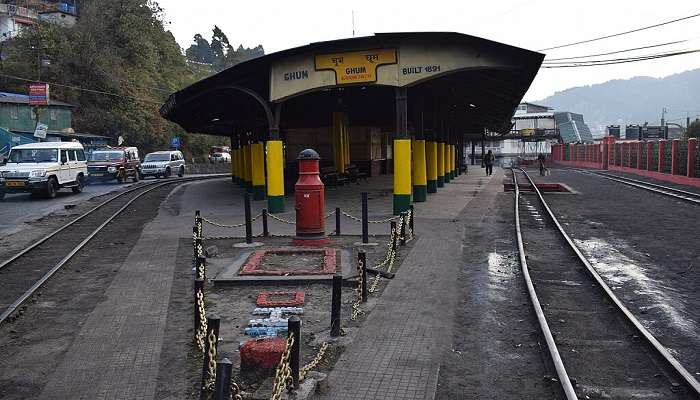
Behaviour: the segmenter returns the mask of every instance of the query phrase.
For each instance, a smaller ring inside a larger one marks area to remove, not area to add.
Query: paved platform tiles
[[[442,208],[420,208],[416,222],[416,229],[420,236],[402,265],[400,273],[391,281],[362,327],[328,376],[329,392],[317,399],[431,399],[435,397],[440,361],[451,344],[454,305],[456,301],[456,277],[458,273],[462,242],[466,222],[470,217],[470,203],[502,191],[503,170],[497,168],[492,177],[485,177],[478,170],[471,175],[458,177],[437,194],[429,197],[434,204],[443,204]]]

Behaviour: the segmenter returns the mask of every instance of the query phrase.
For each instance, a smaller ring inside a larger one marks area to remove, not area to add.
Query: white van
[[[4,198],[6,193],[13,193],[28,192],[34,194],[43,194],[49,198],[55,197],[57,192],[60,188],[71,188],[74,193],[80,193],[83,189],[87,172],[87,163],[83,145],[77,142],[42,142],[16,146],[12,148],[7,158],[0,167],[0,199]]]

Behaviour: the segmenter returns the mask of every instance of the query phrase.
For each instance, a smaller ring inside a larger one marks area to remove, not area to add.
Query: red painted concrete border
[[[336,254],[336,250],[329,248],[309,249],[281,248],[283,249],[260,250],[254,251],[245,262],[239,271],[239,275],[270,275],[274,276],[291,275],[322,275],[335,274],[337,265]],[[284,254],[307,253],[323,253],[323,262],[320,269],[315,268],[305,269],[299,269],[294,271],[284,270],[264,270],[261,268],[262,260],[267,253]]]
[[[697,144],[697,139],[691,137],[688,141],[688,145],[687,154],[688,154],[687,161],[687,177],[691,178],[694,177],[695,168],[697,153],[696,154]]]
[[[267,307],[271,308],[276,307],[294,307],[303,306],[305,299],[305,293],[302,291],[260,291],[259,295],[257,296],[256,303],[258,307]],[[292,298],[288,300],[275,300],[277,301],[267,300],[272,296],[283,296],[288,295]]]

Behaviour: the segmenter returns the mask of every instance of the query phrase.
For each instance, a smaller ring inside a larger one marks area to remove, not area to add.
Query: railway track
[[[559,383],[567,400],[596,398],[617,399],[643,398],[648,399],[700,399],[700,383],[639,321],[616,296],[565,231],[528,174],[522,170],[512,169],[515,198],[515,226],[521,267],[531,301],[557,376],[551,379]],[[523,176],[533,188],[535,196],[519,196],[518,175]],[[530,214],[530,218],[521,222],[522,213]]]
[[[94,237],[137,200],[165,186],[206,179],[220,178],[227,175],[208,175],[195,177],[174,178],[163,181],[141,184],[112,196],[59,228],[31,244],[21,251],[0,263],[0,324],[5,323],[58,271],[65,265]]]
[[[577,172],[598,176],[610,180],[659,194],[692,203],[700,205],[700,194],[675,188],[652,183],[640,180],[603,172],[580,169],[571,169]]]

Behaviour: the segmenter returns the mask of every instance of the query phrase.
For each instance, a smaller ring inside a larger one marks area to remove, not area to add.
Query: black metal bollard
[[[336,337],[340,335],[341,329],[341,307],[342,285],[343,276],[339,275],[333,275],[332,291],[331,314],[331,324],[330,333],[331,337]]]
[[[207,317],[207,331],[205,339],[205,347],[203,359],[200,396],[204,396],[206,392],[205,388],[209,372],[209,354],[210,350],[209,335],[213,331],[215,338],[213,344],[215,352],[216,352],[218,345],[219,330],[220,324],[220,318],[213,316],[210,317]]]
[[[216,362],[216,380],[214,383],[214,400],[230,400],[231,396],[231,371],[233,366],[228,358],[224,358],[223,360]]]
[[[288,319],[288,332],[295,338],[291,349],[290,350],[290,365],[293,384],[294,389],[299,387],[300,358],[301,342],[301,319],[296,316],[293,316]]]
[[[269,237],[268,222],[268,214],[267,209],[263,209],[262,212],[262,217],[263,233],[263,237]]]
[[[335,211],[335,235],[340,237],[341,233],[341,213],[340,208],[336,208]]]
[[[195,261],[198,255],[198,245],[201,244],[201,237],[199,237],[198,233],[198,229],[196,225],[194,226],[193,227],[193,261]]]
[[[202,256],[198,256],[196,259],[195,268],[195,272],[198,279],[206,280],[206,257]]]
[[[400,217],[402,222],[401,226],[400,239],[400,245],[405,247],[406,243],[406,230],[407,218],[407,214],[406,212],[402,212]]]
[[[230,400],[231,394],[231,387],[232,365],[231,361],[227,358],[225,358],[217,362],[216,371],[216,377],[214,391],[214,400]]]
[[[410,230],[413,237],[415,234],[414,226],[415,216],[415,210],[413,205],[410,205],[410,215],[409,224]]]
[[[366,255],[365,251],[361,250],[358,253],[358,264],[360,265],[361,283],[361,300],[363,303],[367,301],[367,274]]]
[[[245,220],[246,238],[246,243],[251,245],[252,241],[252,226],[251,207],[251,203],[250,194],[246,192],[244,195]]]
[[[368,242],[368,192],[362,192],[362,243],[367,244]]]
[[[197,300],[197,295],[198,291],[204,291],[204,281],[201,279],[195,279],[194,284],[194,333],[196,334],[199,328],[200,324],[200,315]]]

